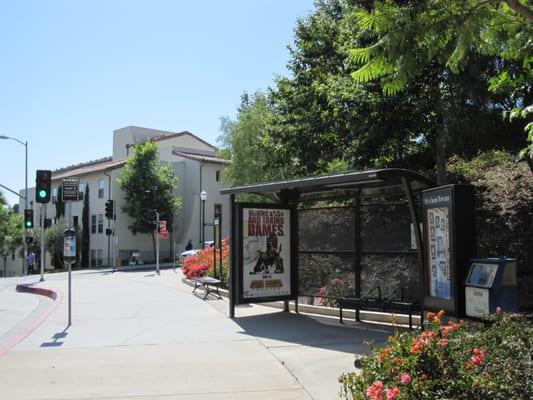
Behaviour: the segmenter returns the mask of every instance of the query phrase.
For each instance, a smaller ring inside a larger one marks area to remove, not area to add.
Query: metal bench
[[[211,292],[217,295],[219,299],[223,299],[222,298],[219,292],[219,287],[222,282],[218,279],[210,277],[196,277],[191,279],[195,284],[193,291],[194,294],[199,287],[205,289],[205,294],[203,298],[205,300]]]
[[[400,301],[389,298],[382,298],[380,285],[378,285],[370,291],[367,297],[356,297],[350,296],[341,298],[339,310],[339,319],[340,323],[343,323],[343,308],[355,308],[355,321],[360,321],[360,309],[384,312],[396,312],[408,314],[409,318],[409,329],[412,329],[412,318],[413,312],[421,310],[419,306],[413,302],[403,301],[403,294],[400,290]]]

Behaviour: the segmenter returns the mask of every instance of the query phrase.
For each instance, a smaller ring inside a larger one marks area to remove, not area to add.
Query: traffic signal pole
[[[44,282],[44,267],[45,257],[44,236],[44,229],[46,214],[46,204],[41,204],[40,214],[41,230],[41,240],[40,261],[40,272],[41,276],[40,278],[40,282]]]

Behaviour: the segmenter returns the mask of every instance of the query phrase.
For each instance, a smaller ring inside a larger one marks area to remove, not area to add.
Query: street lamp
[[[15,141],[19,143],[25,147],[25,191],[24,195],[25,205],[25,210],[28,209],[28,142],[23,142],[15,138],[6,136],[4,135],[0,135],[0,139],[10,139]],[[24,242],[24,249],[23,270],[23,274],[24,274],[25,267],[27,272],[27,244],[25,239]],[[25,225],[25,238],[27,235],[27,230]]]
[[[205,204],[208,197],[207,191],[203,190],[200,194],[200,198],[202,202],[202,222],[201,241],[201,247],[203,250],[204,245],[205,235]]]

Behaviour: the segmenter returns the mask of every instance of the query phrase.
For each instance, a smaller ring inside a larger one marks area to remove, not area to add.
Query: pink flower
[[[502,311],[502,309],[499,305],[496,309],[496,313],[501,313]]]
[[[389,400],[395,400],[398,395],[400,394],[400,390],[396,387],[395,387],[391,389],[386,389],[385,393],[386,395],[386,399]]]
[[[382,394],[383,384],[382,382],[378,380],[373,383],[369,388],[368,386],[366,393],[372,400],[376,399],[377,400],[382,398]]]
[[[448,345],[449,341],[448,339],[444,338],[443,338],[439,340],[439,344],[444,347]]]
[[[411,383],[412,379],[410,375],[406,373],[402,373],[401,376],[401,383],[403,384],[407,384]]]

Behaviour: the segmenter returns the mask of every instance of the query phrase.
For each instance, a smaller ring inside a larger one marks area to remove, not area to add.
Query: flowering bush
[[[214,277],[215,275],[213,270],[214,262],[214,247],[210,247],[202,250],[195,255],[187,257],[183,261],[182,268],[183,272],[188,279],[195,277],[207,275]],[[216,277],[221,280],[223,284],[227,284],[230,264],[230,238],[225,238],[222,242],[222,277],[220,277],[220,253],[218,247],[216,250]]]
[[[335,299],[348,295],[352,294],[354,289],[349,276],[343,276],[341,277],[337,277],[330,280],[328,285],[320,288],[318,294],[318,304],[320,304],[331,307],[339,307],[339,301]]]
[[[505,314],[500,312],[490,319],[489,327],[475,326],[471,324],[450,322],[442,325],[441,320],[444,314],[441,310],[438,314],[428,313],[429,329],[417,335],[409,333],[397,334],[390,338],[385,348],[375,349],[362,360],[361,371],[343,374],[339,379],[342,385],[341,394],[348,399],[395,400],[412,399],[533,399],[533,365],[531,361],[533,344],[533,321],[523,316]]]

